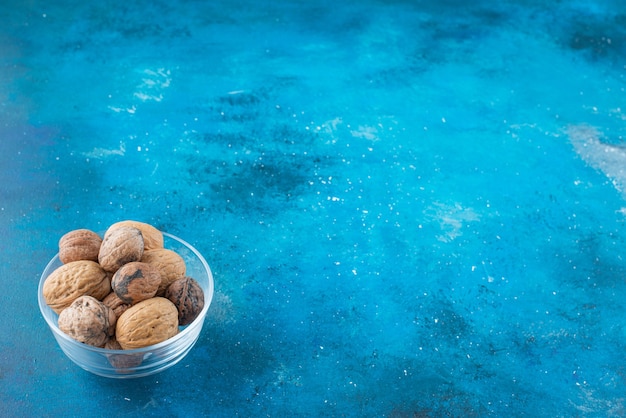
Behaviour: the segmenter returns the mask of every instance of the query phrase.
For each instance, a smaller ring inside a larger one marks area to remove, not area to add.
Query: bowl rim
[[[79,342],[60,330],[57,323],[44,313],[44,309],[52,309],[46,304],[43,294],[43,285],[47,277],[55,270],[50,270],[52,265],[60,261],[58,252],[47,264],[40,277],[38,288],[38,303],[41,314],[56,337],[59,337],[71,344],[91,352],[103,355],[108,355],[123,354],[128,355],[141,353],[143,354],[157,350],[163,347],[172,345],[184,337],[197,327],[202,327],[208,310],[213,298],[214,292],[214,281],[211,269],[202,254],[193,246],[186,241],[172,234],[161,231],[164,236],[174,240],[186,247],[198,258],[207,274],[208,282],[207,289],[203,289],[205,293],[205,299],[203,308],[196,319],[186,326],[174,336],[162,342],[148,346],[134,349],[110,349],[93,346]],[[58,314],[53,311],[52,312],[58,319]]]

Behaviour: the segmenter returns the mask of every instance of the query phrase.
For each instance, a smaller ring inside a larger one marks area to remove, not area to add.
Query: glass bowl
[[[161,343],[133,350],[113,350],[95,347],[81,343],[73,339],[59,329],[58,324],[58,315],[47,305],[43,296],[43,284],[47,277],[57,268],[62,265],[57,254],[48,264],[42,273],[38,289],[38,301],[40,310],[49,327],[63,352],[76,364],[85,370],[100,376],[111,378],[135,378],[151,375],[162,371],[174,365],[184,358],[196,342],[202,329],[204,321],[214,293],[214,284],[211,270],[202,255],[192,246],[178,237],[164,232],[164,247],[174,251],[182,257],[186,264],[186,275],[195,279],[203,289],[205,302],[203,309],[195,320],[190,324],[184,327],[180,327],[180,332],[175,336]]]

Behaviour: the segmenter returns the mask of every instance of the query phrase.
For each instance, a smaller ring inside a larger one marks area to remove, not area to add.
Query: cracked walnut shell
[[[178,333],[178,310],[170,300],[160,297],[155,297],[140,302],[132,306],[128,309],[118,318],[116,328],[116,338],[118,342],[123,349],[134,349],[144,347],[162,342],[174,336]]]

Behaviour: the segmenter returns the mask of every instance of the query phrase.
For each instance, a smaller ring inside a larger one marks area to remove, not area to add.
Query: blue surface
[[[174,416],[601,417],[626,415],[626,260],[623,254],[626,243],[626,7],[621,0],[567,1],[456,1],[264,2],[138,1],[87,2],[34,0],[0,7],[0,182],[0,276],[5,294],[0,309],[0,416]],[[161,374],[133,381],[110,381],[85,373],[63,356],[37,310],[37,280],[64,232],[81,227],[99,230],[120,219],[141,219],[190,242],[206,256],[216,278],[216,294],[198,344],[179,365]]]

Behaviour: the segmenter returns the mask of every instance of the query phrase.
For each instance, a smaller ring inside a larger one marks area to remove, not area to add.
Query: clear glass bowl
[[[194,345],[199,337],[209,307],[211,303],[214,291],[214,285],[212,273],[206,261],[198,251],[188,243],[177,237],[164,232],[164,247],[176,252],[185,260],[187,276],[193,277],[200,285],[204,292],[205,304],[200,314],[191,324],[180,328],[180,332],[175,336],[161,343],[139,349],[127,350],[111,350],[87,345],[74,340],[58,328],[58,315],[47,305],[43,296],[43,284],[47,277],[57,268],[62,265],[57,254],[48,264],[42,273],[38,289],[38,301],[41,312],[63,352],[76,364],[85,370],[100,376],[111,378],[135,378],[151,375],[162,371],[174,365],[184,358]]]

